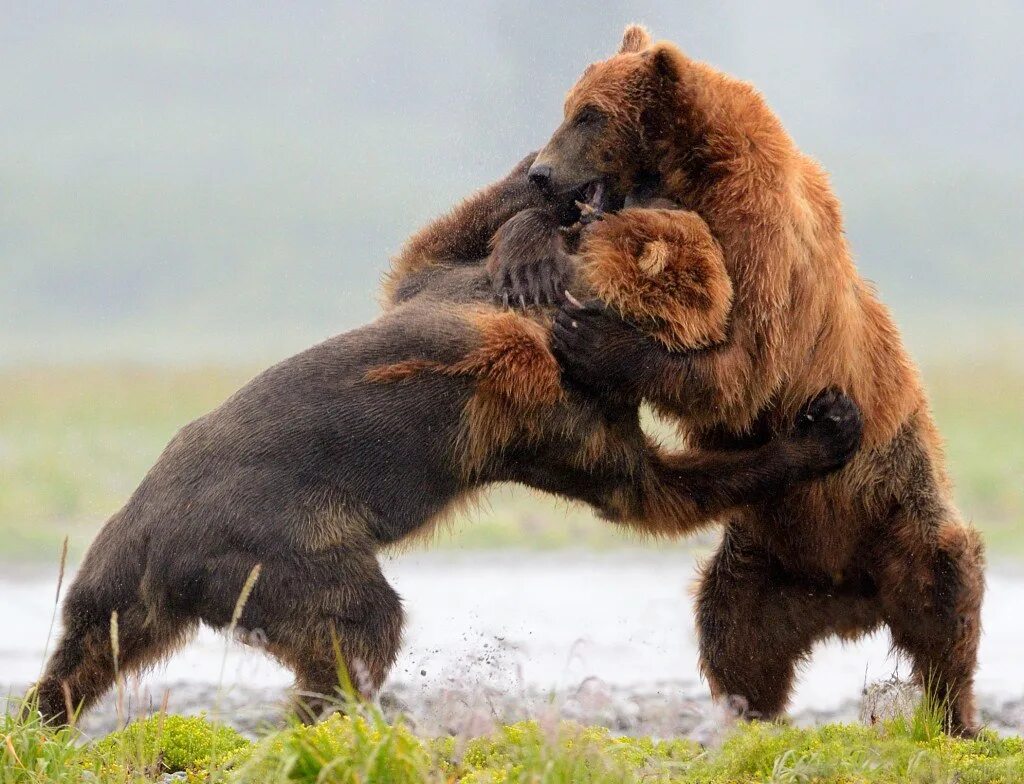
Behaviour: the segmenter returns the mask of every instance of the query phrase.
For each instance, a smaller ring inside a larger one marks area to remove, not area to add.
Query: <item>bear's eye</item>
[[[599,122],[602,116],[599,110],[592,106],[584,106],[577,114],[574,119],[573,124],[578,127],[587,126]]]

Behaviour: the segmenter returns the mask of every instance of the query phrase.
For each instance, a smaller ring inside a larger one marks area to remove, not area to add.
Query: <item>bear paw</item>
[[[856,403],[840,390],[832,388],[822,392],[808,403],[798,414],[795,425],[795,434],[802,447],[801,453],[805,460],[803,467],[809,477],[827,474],[844,467],[856,453],[862,440],[864,425],[862,414]]]
[[[515,303],[524,308],[531,305],[557,304],[562,301],[564,291],[572,276],[572,262],[565,250],[557,219],[548,211],[540,208],[531,208],[518,213],[500,227],[492,240],[492,248],[487,265],[496,299],[506,307]]]

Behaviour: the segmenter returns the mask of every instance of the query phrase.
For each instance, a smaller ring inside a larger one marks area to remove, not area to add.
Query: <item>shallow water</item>
[[[675,696],[702,699],[708,691],[698,677],[696,640],[689,587],[696,573],[693,558],[681,552],[539,553],[513,551],[490,553],[409,553],[385,561],[384,570],[404,599],[408,618],[403,651],[388,683],[406,695],[454,688],[523,693],[570,689],[588,677],[596,677],[615,690],[638,690],[669,682]],[[890,654],[888,633],[880,633],[854,644],[820,643],[802,673],[791,705],[794,712],[830,713],[860,697],[864,683],[910,672],[907,664]],[[989,574],[977,690],[985,699],[1002,703],[1024,697],[1024,671],[1019,662],[1024,645],[1024,578],[1006,571]],[[290,674],[260,652],[205,629],[190,646],[140,680],[157,694],[161,684],[220,684],[232,687],[277,689],[290,683]],[[0,642],[0,684],[23,684],[38,677],[50,620],[55,580],[38,576],[26,579],[0,578],[0,627],[8,632]]]

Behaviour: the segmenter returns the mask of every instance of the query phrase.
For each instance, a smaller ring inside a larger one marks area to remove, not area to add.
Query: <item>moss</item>
[[[460,756],[448,760],[448,767],[460,783],[533,781],[540,770],[548,781],[652,781],[667,775],[674,764],[692,760],[700,753],[699,745],[687,740],[658,741],[647,738],[614,737],[605,729],[565,723],[545,729],[535,722],[523,722],[503,727],[495,735],[469,740]]]
[[[233,781],[260,783],[271,781],[308,782],[379,782],[383,784],[410,784],[423,781],[431,767],[431,756],[426,745],[401,724],[388,724],[375,714],[344,716],[335,714],[315,726],[294,725],[261,741],[250,749],[246,759],[236,760]]]
[[[648,782],[652,784],[748,784],[754,782],[837,782],[843,784],[895,784],[899,782],[983,784],[1024,781],[1024,740],[988,732],[973,740],[954,739],[933,731],[926,707],[918,711],[921,715],[872,727],[853,724],[804,729],[772,723],[745,723],[728,732],[721,747],[703,750],[691,741],[616,737],[603,728],[523,722],[506,726],[485,737],[420,739],[403,724],[388,724],[374,710],[354,706],[350,716],[336,715],[315,726],[291,725],[252,744],[230,729],[198,717],[164,716],[140,721],[101,740],[83,746],[73,730],[51,731],[40,724],[37,714],[20,719],[8,714],[0,724],[0,784],[91,781],[105,784],[156,781],[167,772],[184,771],[188,782],[275,784],[285,782],[370,782],[389,784],[457,782],[465,784]]]
[[[91,745],[83,759],[86,768],[94,768],[107,775],[116,773],[197,772],[224,767],[251,744],[231,727],[209,723],[203,715],[190,717],[171,715],[165,715],[134,722],[124,729],[113,733]]]

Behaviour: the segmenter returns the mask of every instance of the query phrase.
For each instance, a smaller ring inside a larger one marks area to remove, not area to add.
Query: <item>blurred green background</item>
[[[0,501],[0,558],[53,559],[63,535],[70,535],[73,553],[80,553],[98,527],[127,498],[174,432],[184,423],[215,406],[253,374],[245,370],[220,367],[172,369],[130,365],[103,365],[60,368],[16,368],[0,373],[0,471],[4,477]],[[947,441],[948,454],[964,514],[983,529],[993,559],[1024,554],[1020,522],[1024,517],[1024,405],[1007,390],[1024,388],[1024,368],[1012,369],[1002,364],[959,364],[930,368],[926,374],[937,418]],[[526,490],[502,488],[490,492],[481,507],[437,532],[431,546],[455,548],[523,547],[528,548],[574,547],[601,548],[643,545],[642,541],[594,518],[590,512]],[[704,547],[715,538],[712,531],[679,546]],[[658,435],[666,432],[665,426],[651,420],[650,429]]]
[[[66,531],[79,548],[125,499],[178,426],[215,405],[261,366],[374,316],[377,280],[405,236],[469,191],[495,178],[544,140],[560,118],[562,96],[586,63],[613,52],[624,24],[632,20],[760,87],[803,149],[825,162],[845,209],[849,236],[864,275],[876,282],[924,369],[966,516],[984,528],[995,553],[1019,552],[1024,518],[1024,219],[1024,105],[1011,91],[1024,78],[1024,5],[1000,2],[974,9],[945,0],[891,4],[694,2],[577,4],[480,2],[347,4],[201,2],[109,4],[88,0],[77,4],[6,3],[0,33],[0,493],[0,555],[49,557]],[[474,520],[438,537],[439,546],[618,546],[628,541],[586,514],[522,492],[499,490]]]

